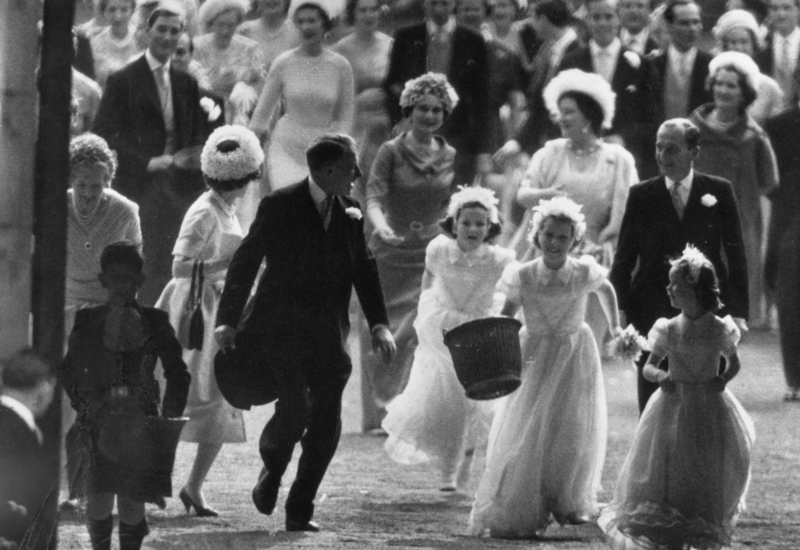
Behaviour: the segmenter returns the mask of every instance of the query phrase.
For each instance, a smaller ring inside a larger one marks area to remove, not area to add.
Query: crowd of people
[[[538,537],[550,522],[583,523],[597,518],[613,544],[726,545],[746,492],[754,433],[748,415],[724,386],[740,369],[735,345],[746,330],[770,330],[777,309],[789,402],[800,402],[800,154],[795,142],[800,125],[800,8],[794,0],[730,3],[706,35],[700,5],[693,0],[670,0],[657,6],[645,0],[540,0],[524,6],[513,0],[423,0],[423,20],[397,29],[414,9],[377,0],[203,0],[95,0],[94,18],[75,29],[66,314],[67,354],[59,377],[71,407],[64,407],[67,489],[86,509],[93,548],[109,548],[115,494],[119,511],[121,548],[138,549],[148,530],[143,503],[162,505],[172,490],[168,479],[131,476],[102,457],[92,426],[113,413],[188,418],[180,438],[198,444],[192,470],[178,494],[188,513],[216,517],[202,486],[224,443],[246,441],[242,412],[227,400],[214,375],[214,357],[235,347],[246,327],[259,333],[257,352],[274,377],[276,412],[259,439],[264,467],[252,495],[258,511],[271,515],[294,445],[301,441],[303,453],[286,505],[286,530],[315,531],[313,499],[338,444],[342,393],[352,368],[347,337],[351,324],[357,334],[364,431],[387,436],[386,451],[400,463],[432,462],[440,469],[442,491],[466,488],[476,448],[489,446],[470,520],[473,535]],[[524,320],[522,386],[506,399],[483,403],[464,398],[441,334],[465,322],[497,314]],[[605,345],[628,323],[650,340],[650,350],[637,359],[640,424],[611,505],[599,511],[596,500],[607,432],[601,361]],[[8,367],[25,391],[41,387],[43,376],[14,375],[20,361]],[[2,406],[21,411],[15,397],[13,391]]]

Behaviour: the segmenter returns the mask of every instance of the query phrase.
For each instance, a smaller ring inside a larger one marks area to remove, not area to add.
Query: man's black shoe
[[[308,532],[319,532],[320,528],[319,524],[311,520],[307,521],[302,521],[294,520],[287,518],[286,521],[286,531],[289,532],[303,531]]]
[[[252,499],[258,511],[263,514],[267,515],[271,515],[275,508],[278,496],[280,485],[280,480],[276,480],[267,473],[261,476],[258,482],[252,492]]]

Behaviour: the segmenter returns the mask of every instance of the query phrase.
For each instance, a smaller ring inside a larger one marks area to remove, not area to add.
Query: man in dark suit
[[[710,53],[699,49],[698,44],[702,31],[702,24],[700,6],[692,0],[671,0],[666,6],[664,15],[671,44],[664,50],[656,52],[651,58],[652,78],[654,94],[655,124],[653,130],[644,135],[644,145],[648,152],[639,175],[646,178],[658,174],[658,168],[651,153],[655,145],[655,126],[668,119],[688,117],[697,107],[712,100],[710,92],[706,88],[709,63],[713,57]]]
[[[618,38],[619,26],[616,0],[588,0],[586,4],[587,15],[586,20],[590,36],[589,44],[582,47],[565,56],[560,66],[560,70],[575,68],[600,75],[609,83],[616,94],[616,107],[613,125],[610,134],[619,138],[623,144],[635,157],[639,166],[647,153],[641,145],[642,139],[648,129],[652,129],[654,117],[649,64],[645,58],[623,46]]]
[[[457,151],[454,183],[460,185],[471,183],[477,170],[484,174],[492,170],[488,137],[488,97],[489,73],[487,49],[482,36],[457,24],[453,15],[456,0],[425,0],[426,22],[397,30],[391,52],[388,72],[384,84],[387,95],[387,108],[394,126],[402,119],[399,99],[406,82],[428,72],[443,73],[459,95],[459,103],[441,127],[440,133]]]
[[[197,82],[189,75],[171,66],[171,58],[183,29],[183,15],[180,7],[166,2],[149,16],[147,35],[150,44],[144,55],[110,77],[92,130],[106,139],[120,157],[114,188],[139,204],[148,279],[138,296],[143,305],[153,305],[171,276],[172,250],[184,215],[190,205],[204,190],[203,183],[194,177],[182,177],[173,167],[173,155],[187,148],[202,145],[207,137],[204,121],[208,118],[201,108]]]
[[[768,20],[771,30],[766,37],[765,48],[754,57],[762,73],[766,74],[775,79],[784,93],[785,106],[789,107],[794,104],[797,92],[797,82],[795,78],[800,57],[800,28],[798,22],[800,15],[800,8],[797,0],[769,0],[768,11]]]
[[[495,155],[494,159],[499,165],[510,157],[523,151],[532,156],[546,141],[559,137],[560,133],[558,127],[551,119],[542,96],[543,90],[557,72],[563,58],[581,47],[576,31],[572,27],[573,18],[568,4],[563,0],[542,0],[535,5],[529,18],[541,38],[537,52],[532,61],[532,72],[527,95],[528,117],[512,139],[507,142]]]
[[[797,137],[800,133],[800,108],[796,100],[792,107],[767,121],[763,127],[769,136],[776,156],[780,178],[780,187],[770,196],[773,207],[765,266],[766,282],[773,296],[778,310],[782,355],[787,388],[786,401],[800,402],[800,215],[800,149],[797,144]]]
[[[694,245],[714,264],[720,282],[721,298],[724,305],[721,315],[731,314],[741,329],[745,330],[748,311],[747,269],[737,204],[731,183],[723,179],[694,172],[692,166],[699,153],[699,129],[686,119],[672,119],[662,124],[657,133],[656,158],[662,175],[635,185],[631,188],[620,232],[618,247],[609,277],[616,290],[620,309],[626,318],[640,333],[647,335],[657,319],[675,317],[679,312],[671,306],[666,290],[668,284],[669,260],[680,255],[688,243]],[[645,380],[641,372],[649,354],[645,353],[638,363],[638,398],[641,412],[658,385]],[[667,360],[660,367],[668,369]]]
[[[328,134],[315,141],[306,153],[311,176],[302,181],[275,192],[263,199],[252,227],[230,263],[217,317],[217,338],[223,350],[233,346],[237,326],[261,262],[265,259],[267,267],[260,281],[246,328],[258,335],[259,353],[274,379],[278,396],[275,413],[260,437],[260,453],[265,466],[253,493],[253,500],[260,513],[273,513],[282,477],[291,458],[295,444],[300,441],[303,449],[294,481],[285,504],[287,531],[318,531],[318,525],[312,521],[314,497],[337,447],[341,429],[341,397],[353,366],[345,348],[350,326],[348,312],[352,286],[356,292],[373,336],[373,345],[388,362],[396,350],[388,325],[387,314],[375,260],[366,245],[361,212],[356,201],[348,196],[353,182],[358,175],[355,143],[348,135]]]
[[[618,11],[621,25],[620,34],[620,40],[624,46],[640,55],[645,56],[658,49],[659,45],[650,34],[649,27],[649,17],[651,10],[650,0],[619,0]]]
[[[18,353],[5,361],[0,369],[3,385],[0,394],[0,540],[6,539],[23,546],[23,539],[30,541],[42,534],[36,532],[45,527],[35,523],[44,517],[40,512],[49,494],[57,495],[57,479],[50,479],[42,445],[42,433],[34,420],[46,411],[52,399],[55,383],[50,367],[29,349]]]

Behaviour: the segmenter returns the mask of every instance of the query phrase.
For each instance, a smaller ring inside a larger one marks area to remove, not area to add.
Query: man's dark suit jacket
[[[758,65],[761,72],[774,78],[775,62],[773,54],[774,31],[768,33],[765,39],[765,44],[763,49],[753,57]]]
[[[690,79],[687,117],[698,107],[713,100],[710,92],[706,88],[706,82],[709,72],[709,63],[713,59],[713,55],[698,48]],[[667,50],[656,53],[650,60],[653,77],[654,100],[656,109],[656,123],[660,125],[665,120],[663,91],[668,62]]]
[[[680,256],[687,244],[693,244],[713,263],[720,281],[721,298],[725,306],[721,313],[746,319],[748,315],[747,269],[737,204],[732,186],[727,180],[695,172],[690,193],[682,220],[678,218],[663,176],[656,177],[636,185],[631,188],[623,219],[616,253],[609,278],[616,290],[620,310],[625,312],[628,320],[640,332],[646,335],[659,317],[671,318],[679,313],[671,305],[666,290],[669,280],[670,260]],[[711,207],[701,204],[701,197],[712,195],[718,201]],[[726,259],[723,263],[723,251]]]
[[[624,139],[626,148],[640,161],[645,153],[640,146],[643,135],[652,128],[655,114],[653,108],[653,94],[649,63],[647,59],[633,52],[639,59],[638,67],[631,64],[625,57],[626,52],[631,51],[621,47],[611,85],[612,89],[616,94],[616,109],[611,134],[618,134]],[[564,56],[559,70],[575,68],[588,72],[595,73],[590,47],[585,45]],[[646,153],[652,155],[652,150]]]
[[[348,311],[352,287],[354,287],[370,327],[380,324],[388,325],[387,314],[375,260],[367,247],[364,236],[363,219],[354,219],[345,209],[358,209],[358,202],[349,197],[339,196],[334,198],[329,226],[326,232],[319,212],[309,192],[308,179],[274,192],[263,199],[249,232],[231,261],[215,324],[237,327],[262,260],[266,259],[267,266],[258,286],[251,314],[245,322],[248,329],[259,335],[265,363],[279,361],[282,369],[293,369],[301,354],[296,351],[313,346],[319,348],[324,360],[338,361],[331,369],[350,367],[350,358],[346,351],[346,341],[350,328]]]
[[[110,147],[118,153],[119,166],[113,187],[138,203],[152,178],[145,169],[152,158],[163,155],[166,143],[166,131],[157,87],[146,58],[143,54],[140,58],[110,76],[92,130],[108,141]],[[175,126],[176,150],[204,144],[207,116],[201,109],[197,81],[188,74],[171,67],[170,72]]]
[[[20,544],[52,489],[56,488],[55,481],[50,479],[42,447],[38,442],[35,434],[16,412],[0,404],[0,537]],[[28,515],[23,515],[10,509],[9,500],[25,507]]]
[[[452,38],[452,57],[447,78],[459,96],[458,105],[446,119],[439,133],[462,154],[473,155],[480,153],[489,153],[488,129],[488,96],[489,74],[487,49],[483,37],[469,29],[456,25]],[[426,24],[422,23],[398,30],[394,38],[387,76],[384,82],[384,88],[387,93],[387,108],[393,125],[403,119],[399,99],[406,82],[428,72],[427,65],[427,50],[428,34]]]

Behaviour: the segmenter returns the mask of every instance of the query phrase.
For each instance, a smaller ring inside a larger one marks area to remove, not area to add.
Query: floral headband
[[[452,112],[459,100],[458,95],[455,90],[444,75],[439,73],[429,72],[421,76],[406,82],[400,98],[400,104],[401,108],[414,107],[423,96],[430,94],[440,99],[444,105],[445,111]]]
[[[264,161],[264,154],[260,142],[254,133],[243,126],[233,125],[226,125],[216,129],[207,140],[203,148],[201,156],[201,166],[203,174],[207,177],[217,181],[235,181],[249,176],[258,173]],[[236,142],[239,146],[232,150],[225,151],[220,149],[220,144],[230,141]]]
[[[499,223],[498,207],[499,201],[494,192],[486,188],[478,187],[459,186],[459,191],[452,195],[448,208],[447,215],[455,221],[458,214],[465,204],[474,203],[478,203],[484,207],[489,213],[490,222],[495,224]]]
[[[544,221],[549,218],[564,218],[568,219],[572,222],[575,229],[575,242],[582,240],[585,234],[586,228],[585,216],[581,211],[583,206],[576,203],[564,195],[559,195],[547,200],[540,201],[539,205],[533,208],[534,213],[532,223],[532,228],[528,236],[529,241],[533,242],[535,236],[539,231]]]
[[[689,267],[689,275],[686,280],[693,285],[697,283],[699,278],[701,267],[710,265],[710,261],[706,257],[706,256],[691,244],[687,244],[683,252],[681,257],[670,262],[672,266],[676,267],[684,263]]]

